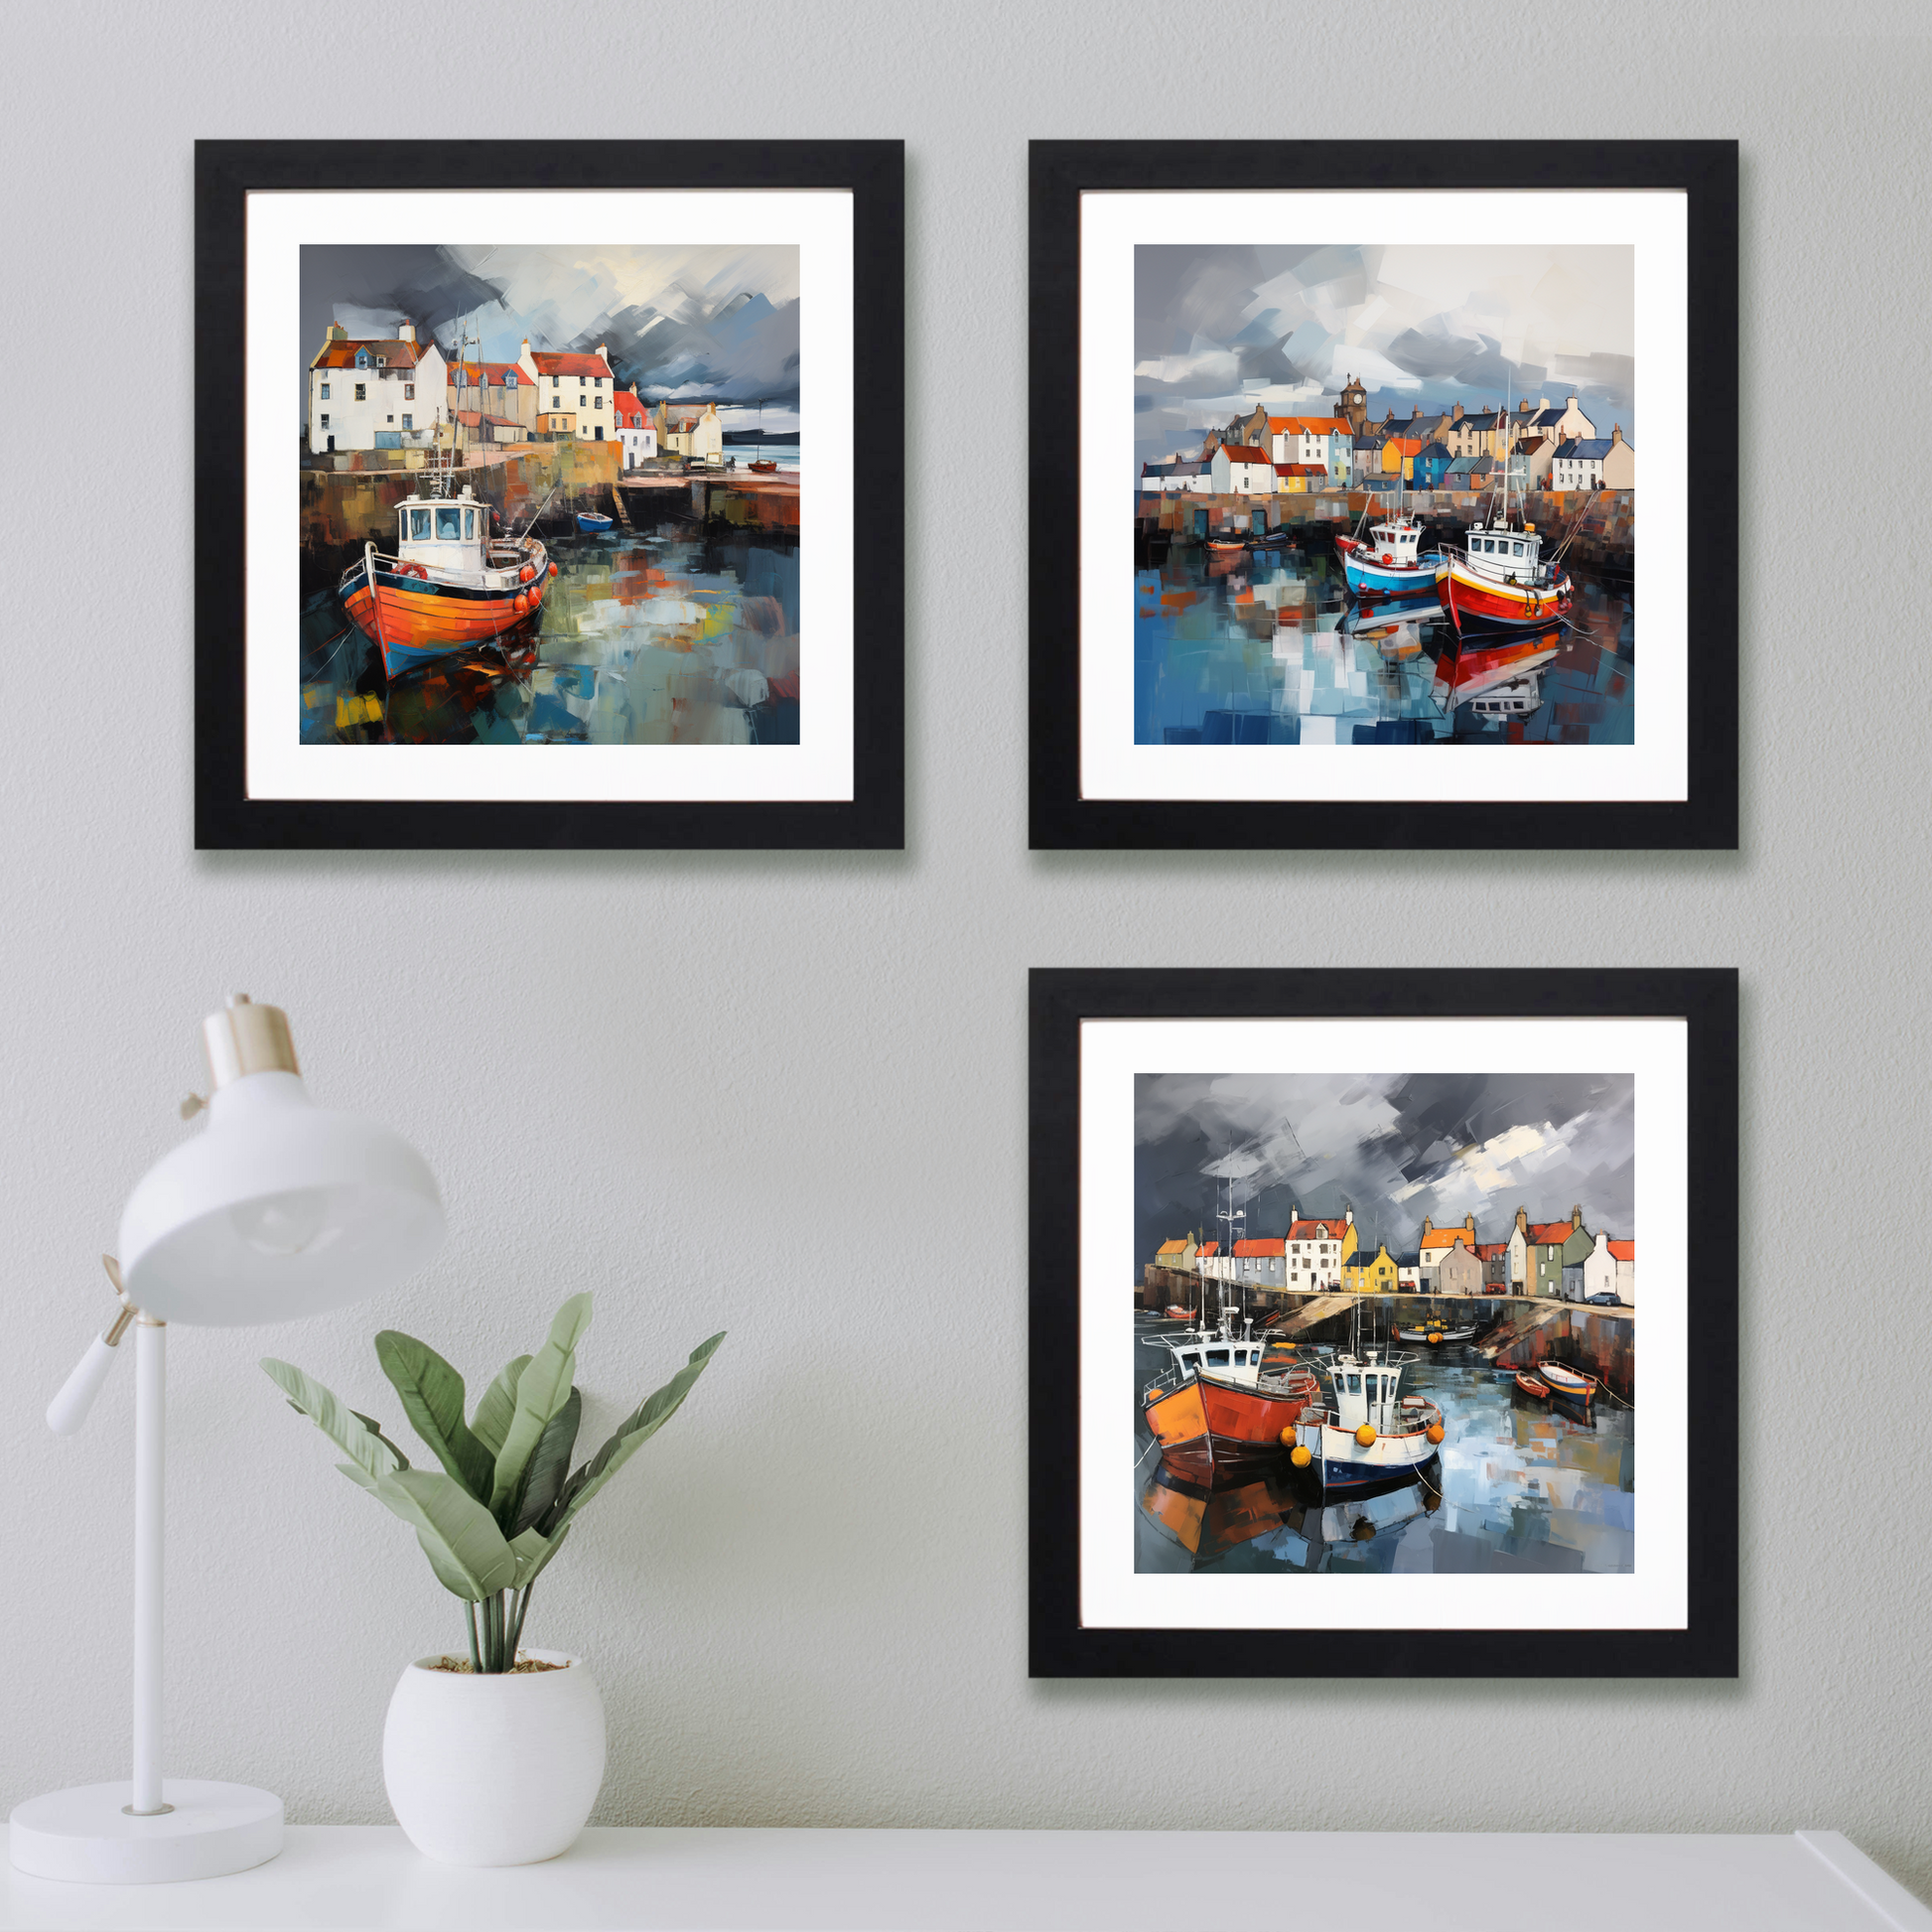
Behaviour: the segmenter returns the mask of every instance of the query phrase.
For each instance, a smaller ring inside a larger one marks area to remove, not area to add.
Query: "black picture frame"
[[[1148,848],[1348,848],[1734,849],[1738,844],[1737,491],[1734,466],[1699,481],[1696,510],[1697,565],[1688,589],[1690,635],[1687,704],[1688,797],[1681,801],[1537,801],[1527,829],[1523,804],[1470,800],[1237,801],[1083,798],[1080,787],[1079,438],[1067,430],[1079,417],[1080,195],[1103,190],[1680,189],[1688,196],[1688,388],[1713,421],[1734,421],[1738,394],[1738,145],[1733,141],[1395,141],[1370,144],[1245,141],[1046,141],[1032,143],[1030,192],[1031,845],[1034,849]]]
[[[321,848],[903,848],[903,143],[898,141],[198,141],[196,148],[196,848],[203,849]],[[245,363],[245,213],[250,191],[401,189],[847,189],[854,197],[854,413],[863,408],[867,505],[863,531],[864,589],[853,606],[853,797],[848,801],[377,801],[250,799],[245,781],[245,614],[243,574],[236,567],[236,503],[245,503],[244,420],[234,406],[235,374]]]
[[[1730,969],[1443,971],[1211,969],[1034,969],[1030,989],[1030,1674],[1035,1677],[1735,1677],[1738,1658],[1737,1275],[1738,1102],[1738,976]],[[1283,1629],[1084,1628],[1080,1621],[1079,1410],[1068,1398],[1069,1338],[1079,1339],[1080,1075],[1082,1022],[1131,1019],[1633,1018],[1680,1017],[1687,1022],[1689,1268],[1694,1285],[1686,1346],[1696,1371],[1697,1428],[1687,1431],[1688,1477],[1697,1500],[1696,1533],[1687,1551],[1687,1628],[1680,1630],[1321,1629],[1295,1643]]]

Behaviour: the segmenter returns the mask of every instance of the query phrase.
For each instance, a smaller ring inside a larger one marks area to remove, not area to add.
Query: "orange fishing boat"
[[[505,540],[490,536],[491,509],[466,485],[458,495],[446,495],[450,473],[448,466],[426,476],[424,489],[398,503],[397,553],[383,554],[367,542],[361,559],[345,572],[337,589],[349,618],[378,644],[389,677],[457,651],[494,641],[535,617],[556,570],[541,541],[531,536]]]
[[[1173,1357],[1173,1367],[1143,1392],[1144,1417],[1167,1464],[1192,1480],[1209,1482],[1284,1457],[1283,1431],[1293,1432],[1305,1409],[1320,1395],[1315,1376],[1300,1362],[1263,1370],[1269,1343],[1259,1335],[1235,1333],[1235,1323],[1224,1318],[1218,1334],[1198,1329],[1162,1340]]]

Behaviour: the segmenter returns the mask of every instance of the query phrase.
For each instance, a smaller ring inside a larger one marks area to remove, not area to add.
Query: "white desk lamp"
[[[165,1344],[168,1321],[246,1326],[313,1314],[385,1290],[423,1265],[441,1241],[445,1221],[436,1182],[423,1159],[394,1133],[353,1116],[315,1108],[303,1087],[284,1013],[238,995],[203,1025],[211,1084],[206,1131],[165,1157],[138,1182],[121,1216],[118,1265],[107,1263],[124,1306],[109,1331],[96,1338],[48,1410],[49,1426],[63,1436],[78,1430],[132,1323],[136,1354],[133,1778],[79,1787],[27,1800],[11,1812],[11,1859],[16,1867],[41,1877],[101,1882],[146,1882],[214,1876],[262,1863],[281,1850],[284,1806],[272,1793],[228,1782],[161,1777]],[[203,1110],[191,1097],[183,1117]]]

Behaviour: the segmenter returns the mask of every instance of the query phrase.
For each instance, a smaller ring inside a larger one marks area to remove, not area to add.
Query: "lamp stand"
[[[282,1848],[283,1804],[271,1793],[235,1783],[162,1777],[165,1413],[166,1325],[143,1312],[135,1318],[135,1521],[132,1778],[46,1794],[22,1803],[11,1812],[10,1855],[16,1868],[39,1877],[81,1882],[144,1883],[210,1877],[243,1870],[274,1858]]]

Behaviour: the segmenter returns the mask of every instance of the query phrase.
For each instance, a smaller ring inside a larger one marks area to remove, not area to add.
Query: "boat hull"
[[[577,512],[575,518],[579,530],[592,533],[608,533],[614,526],[614,518],[599,513]]]
[[[1464,562],[1452,557],[1445,572],[1445,596],[1451,614],[1456,620],[1514,627],[1547,624],[1570,610],[1571,579],[1565,574],[1552,585],[1538,587],[1501,583],[1478,575]]]
[[[1568,1374],[1548,1363],[1539,1366],[1538,1375],[1552,1394],[1578,1403],[1587,1403],[1595,1393],[1595,1381],[1582,1375]]]
[[[1410,567],[1381,564],[1364,548],[1348,538],[1336,538],[1336,548],[1342,553],[1344,574],[1349,589],[1358,595],[1392,598],[1418,598],[1432,592],[1444,573],[1442,564],[1433,557]]]
[[[439,583],[435,578],[411,576],[376,565],[373,586],[366,560],[345,571],[339,589],[344,608],[357,627],[381,649],[383,667],[391,677],[455,652],[493,642],[537,615],[551,579],[540,553],[536,574],[529,583],[498,591],[476,590],[467,585]]]
[[[1198,1377],[1146,1405],[1146,1419],[1162,1450],[1163,1460],[1196,1481],[1251,1467],[1283,1454],[1282,1432],[1295,1428],[1319,1389],[1312,1376],[1298,1378],[1290,1388],[1277,1392],[1228,1384]]]
[[[1426,1427],[1397,1434],[1378,1434],[1372,1443],[1363,1447],[1352,1430],[1334,1424],[1316,1423],[1302,1430],[1303,1444],[1312,1449],[1325,1490],[1358,1488],[1398,1478],[1423,1466],[1437,1453],[1437,1446],[1429,1442]]]

